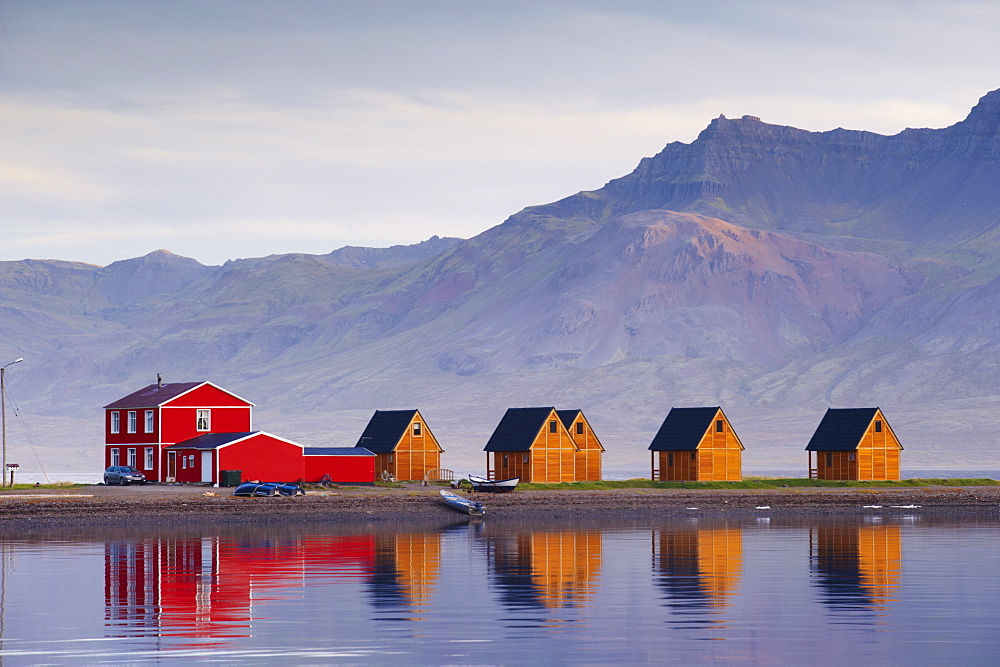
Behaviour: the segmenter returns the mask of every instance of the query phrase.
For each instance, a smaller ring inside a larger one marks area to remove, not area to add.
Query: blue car
[[[110,466],[105,471],[103,477],[103,481],[105,485],[117,484],[122,486],[135,483],[142,484],[146,483],[145,475],[141,472],[129,466]]]

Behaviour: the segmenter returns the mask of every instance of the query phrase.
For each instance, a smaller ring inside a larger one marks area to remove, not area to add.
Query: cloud
[[[527,205],[549,202],[622,175],[670,141],[692,141],[713,116],[753,114],[768,122],[820,131],[840,126],[892,134],[908,126],[940,127],[959,121],[979,96],[995,86],[991,45],[996,43],[997,10],[988,3],[846,2],[831,8],[799,3],[572,2],[483,4],[451,3],[150,3],[36,3],[13,0],[0,8],[0,118],[0,194],[5,232],[14,242],[0,249],[3,259],[49,248],[72,251],[72,257],[103,263],[163,246],[211,264],[233,257],[299,250],[325,252],[344,244],[417,242],[433,234],[471,237]]]

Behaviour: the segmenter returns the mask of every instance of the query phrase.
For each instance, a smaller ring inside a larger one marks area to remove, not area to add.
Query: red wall
[[[264,433],[260,433],[245,440],[217,449],[215,476],[218,481],[218,470],[241,470],[243,481],[286,482],[293,482],[303,479],[304,471],[302,447],[279,439]]]
[[[304,456],[305,466],[305,474],[304,481],[309,482],[319,482],[325,474],[329,474],[333,482],[356,483],[375,483],[375,456],[357,456],[353,455],[337,456],[313,456]]]
[[[204,434],[208,432],[217,433],[228,433],[247,432],[251,431],[251,407],[216,407],[203,404],[197,407],[183,407],[163,406],[162,411],[162,417],[161,441],[165,444],[175,444]],[[210,431],[196,431],[197,408],[199,408],[210,408]]]

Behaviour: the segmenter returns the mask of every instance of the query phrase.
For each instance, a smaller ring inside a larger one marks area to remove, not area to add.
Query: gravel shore
[[[415,484],[394,488],[346,488],[311,490],[304,497],[234,498],[230,490],[193,486],[152,485],[123,487],[88,486],[62,490],[19,490],[0,493],[0,526],[27,523],[35,527],[71,523],[75,525],[115,522],[171,524],[198,521],[227,522],[285,522],[298,520],[346,523],[392,520],[443,520],[462,516],[442,504],[436,487],[423,487]],[[562,518],[580,520],[604,518],[646,519],[693,516],[733,516],[815,514],[912,513],[918,508],[921,514],[946,512],[996,516],[1000,511],[1000,487],[951,487],[929,486],[894,489],[791,488],[764,490],[625,489],[602,491],[519,491],[509,494],[464,494],[485,503],[490,521]]]

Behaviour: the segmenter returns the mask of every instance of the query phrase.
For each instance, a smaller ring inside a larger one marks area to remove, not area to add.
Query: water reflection
[[[491,578],[502,604],[513,609],[522,608],[553,609],[586,607],[594,594],[602,565],[602,533],[595,530],[555,531],[521,532],[491,534],[485,538],[486,550],[491,568]]]
[[[377,609],[386,612],[404,612],[404,615],[394,614],[377,617],[385,620],[404,618],[411,620],[421,620],[420,612],[429,606],[432,594],[439,575],[441,556],[441,532],[410,532],[378,535],[375,540],[375,551],[374,566],[369,588],[372,602]]]
[[[657,585],[667,596],[663,604],[677,612],[672,622],[688,625],[725,625],[721,613],[729,604],[730,597],[736,593],[741,579],[743,552],[743,534],[739,526],[716,526],[654,530],[652,540],[653,568]]]
[[[886,603],[893,601],[900,582],[902,555],[901,527],[897,525],[870,524],[866,525],[817,525],[810,529],[811,562],[816,584],[821,591],[823,601],[832,608],[878,611],[886,609]]]

